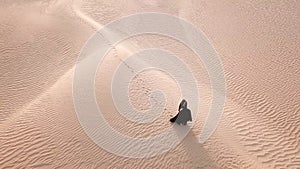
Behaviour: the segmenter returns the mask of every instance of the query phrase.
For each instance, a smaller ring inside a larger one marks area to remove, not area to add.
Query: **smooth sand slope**
[[[0,139],[0,168],[300,168],[300,162],[300,37],[300,2],[296,1],[275,2],[259,1],[242,2],[218,1],[157,1],[153,0],[119,1],[67,1],[12,1],[0,1]],[[167,120],[175,114],[180,98],[178,85],[169,75],[157,70],[143,71],[129,83],[129,98],[136,109],[145,110],[150,108],[149,96],[152,91],[158,89],[164,91],[167,98],[167,105],[159,118],[151,124],[137,124],[127,120],[117,112],[114,106],[110,90],[113,73],[130,55],[140,49],[157,48],[171,51],[181,58],[189,66],[196,78],[201,99],[201,107],[196,124],[180,144],[166,153],[150,158],[127,158],[112,154],[99,147],[88,137],[79,124],[73,105],[72,90],[72,83],[75,63],[81,49],[90,36],[104,25],[117,18],[140,12],[162,12],[181,17],[189,21],[206,34],[216,49],[224,65],[227,93],[223,116],[217,129],[204,145],[197,142],[211,103],[211,92],[209,77],[204,65],[188,47],[173,39],[157,35],[143,35],[130,38],[118,44],[107,55],[99,67],[95,81],[97,101],[106,119],[115,130],[132,137],[151,137],[173,127]]]

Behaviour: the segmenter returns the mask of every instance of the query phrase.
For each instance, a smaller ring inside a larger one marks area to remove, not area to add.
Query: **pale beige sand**
[[[80,3],[76,1],[1,1],[0,10],[0,130],[0,168],[300,168],[300,47],[300,1],[251,1],[247,2],[219,1],[157,1],[153,0],[119,1],[86,1]],[[167,108],[161,117],[152,124],[138,125],[123,118],[114,109],[110,91],[110,85],[114,68],[131,53],[138,49],[155,47],[169,50],[179,55],[191,68],[196,76],[203,107],[199,112],[199,118],[194,127],[180,145],[166,153],[151,158],[135,159],[116,156],[99,147],[84,133],[77,119],[72,100],[72,78],[77,57],[81,48],[93,33],[107,23],[122,16],[139,12],[163,12],[184,18],[203,30],[215,47],[223,62],[226,76],[227,98],[223,116],[216,131],[208,141],[203,144],[198,143],[199,134],[211,102],[211,92],[208,74],[200,60],[194,61],[196,56],[187,47],[172,39],[155,35],[144,35],[128,39],[120,44],[108,54],[99,68],[96,81],[97,100],[111,126],[120,132],[135,137],[145,137],[155,135],[170,127],[168,120],[175,112],[180,98],[176,84],[170,77],[158,71],[145,71],[130,83],[130,97],[136,108],[141,110],[149,108],[148,94],[152,90],[158,88],[165,91],[168,99]]]

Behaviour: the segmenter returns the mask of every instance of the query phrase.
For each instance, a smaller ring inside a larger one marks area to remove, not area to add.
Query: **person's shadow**
[[[207,169],[211,168],[216,169],[217,167],[215,163],[210,157],[206,150],[203,146],[203,144],[199,143],[193,131],[191,129],[189,132],[183,140],[181,141],[180,146],[181,144],[184,148],[191,162],[191,168],[203,168]],[[185,126],[181,125],[175,124],[174,123],[173,128],[178,136],[182,136],[186,131],[190,129],[190,126],[188,125]]]

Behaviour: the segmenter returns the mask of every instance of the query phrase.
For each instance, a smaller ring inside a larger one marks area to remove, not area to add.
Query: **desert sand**
[[[22,1],[0,1],[0,158],[0,168],[179,168],[300,168],[300,14],[300,1],[242,1],[238,2],[225,0],[201,1],[191,0],[179,1],[137,0],[99,1],[55,0],[43,1]],[[171,51],[177,55],[189,66],[196,78],[201,99],[201,108],[194,126],[179,145],[165,153],[149,158],[132,158],[115,155],[96,145],[86,134],[81,127],[75,112],[72,95],[72,87],[74,68],[81,50],[89,38],[106,24],[123,16],[141,12],[157,12],[166,13],[185,19],[204,32],[215,48],[224,66],[226,85],[226,100],[222,117],[216,130],[204,144],[199,143],[198,139],[210,106],[212,97],[209,76],[204,65],[187,46],[171,38],[157,35],[141,35],[129,38],[119,43],[105,57],[98,69],[95,81],[95,92],[98,104],[111,127],[123,134],[133,137],[151,137],[173,126],[168,121],[170,117],[175,115],[181,98],[179,88],[171,77],[159,71],[151,70],[142,72],[129,83],[129,97],[134,107],[139,110],[146,110],[150,108],[149,93],[156,89],[163,90],[167,98],[166,107],[159,118],[151,124],[136,124],[119,115],[114,106],[110,87],[114,71],[131,54],[140,49],[159,48]]]

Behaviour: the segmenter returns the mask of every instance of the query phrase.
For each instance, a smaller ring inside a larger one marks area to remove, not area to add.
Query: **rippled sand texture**
[[[145,0],[125,1],[86,1],[82,2],[69,0],[53,1],[22,1],[0,1],[0,137],[0,168],[177,168],[300,168],[300,23],[300,1],[259,1],[237,2],[225,0],[201,1],[196,0],[168,1]],[[151,158],[132,159],[114,155],[97,146],[83,131],[77,119],[72,100],[72,79],[77,56],[85,43],[94,32],[109,22],[120,17],[138,12],[162,12],[185,18],[206,34],[216,49],[224,65],[227,91],[227,98],[222,119],[216,131],[208,141],[203,144],[197,142],[211,102],[211,93],[209,77],[201,60],[196,60],[195,54],[187,47],[173,39],[156,35],[143,35],[130,38],[117,45],[114,50],[109,52],[99,68],[95,83],[98,103],[105,117],[113,128],[122,133],[134,137],[146,137],[158,134],[171,126],[167,120],[176,113],[177,104],[180,100],[179,89],[172,77],[159,71],[144,71],[129,84],[129,96],[136,109],[145,110],[150,108],[149,93],[158,88],[164,91],[168,100],[165,111],[153,124],[140,125],[127,120],[115,111],[111,95],[110,85],[114,71],[129,55],[140,49],[156,47],[172,51],[185,61],[190,66],[197,80],[202,105],[197,123],[181,144],[168,152]]]

